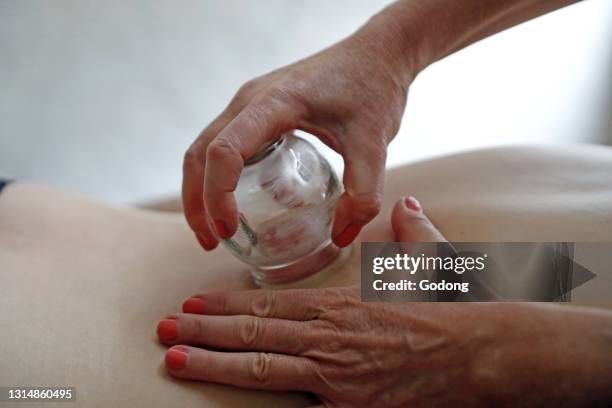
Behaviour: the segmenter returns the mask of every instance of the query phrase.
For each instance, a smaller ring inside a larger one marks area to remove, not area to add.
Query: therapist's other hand
[[[202,245],[207,251],[216,247],[218,237],[228,238],[236,232],[238,221],[237,208],[233,193],[239,179],[245,160],[286,131],[301,129],[315,135],[343,157],[345,165],[344,180],[345,192],[337,203],[332,234],[335,245],[343,247],[353,241],[363,226],[376,216],[381,205],[387,145],[397,132],[405,105],[408,86],[413,76],[402,56],[391,54],[378,36],[373,36],[365,30],[313,56],[250,81],[241,88],[227,107],[199,136],[187,151],[184,160],[182,197],[186,219]]]
[[[451,401],[474,397],[466,391],[471,380],[467,373],[477,344],[471,340],[475,337],[474,320],[462,318],[457,311],[424,304],[361,303],[359,287],[340,288],[275,291],[256,290],[252,291],[206,293],[187,300],[183,306],[184,313],[161,321],[158,327],[158,335],[162,342],[173,346],[166,353],[166,367],[172,375],[181,378],[222,383],[247,388],[275,390],[297,390],[315,393],[326,406],[403,406],[411,401],[417,403]],[[397,202],[392,213],[392,226],[399,241],[438,241],[445,240],[424,214],[416,198],[408,197]]]
[[[189,299],[183,305],[184,313],[161,321],[158,326],[159,341],[172,346],[166,353],[165,362],[169,373],[178,378],[214,382],[252,389],[305,391],[314,393],[326,407],[492,406],[607,406],[610,399],[610,347],[612,314],[601,310],[526,303],[362,303],[358,287],[339,288],[205,293]],[[406,198],[395,204],[392,217],[392,225],[399,242],[439,241],[444,239],[423,213],[416,199]]]

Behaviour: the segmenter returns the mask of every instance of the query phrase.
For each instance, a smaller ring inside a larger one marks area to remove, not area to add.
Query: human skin
[[[253,391],[203,382],[175,380],[166,373],[164,357],[167,347],[159,344],[154,329],[161,318],[179,312],[184,300],[195,294],[214,291],[254,289],[246,268],[222,248],[213,252],[201,251],[182,215],[108,206],[51,188],[18,183],[8,186],[0,196],[0,320],[1,385],[71,385],[77,387],[77,402],[64,404],[71,407],[131,407],[308,406],[315,401],[299,393]],[[398,196],[413,195],[419,199],[427,215],[447,239],[457,241],[612,241],[612,152],[611,148],[578,146],[554,147],[531,146],[482,150],[425,161],[389,171],[386,176],[386,195],[381,213],[359,236],[360,241],[392,241],[391,210]],[[346,286],[358,283],[360,258],[358,242],[347,265],[327,281],[323,286]],[[578,302],[598,293],[605,300],[612,291],[611,277],[603,275],[583,285],[572,296]],[[518,360],[535,363],[546,356],[523,349],[527,355],[518,356],[516,381],[529,381],[542,375],[518,364]],[[509,319],[504,338],[518,330],[535,330],[526,312],[511,313],[524,319]],[[582,356],[578,348],[569,348],[563,356],[588,368],[587,359],[600,355],[591,347],[589,356]],[[584,318],[583,333],[595,330],[600,324],[587,325],[589,313],[599,313],[594,309],[579,309]],[[435,314],[435,304],[426,306],[420,316]],[[560,337],[565,333],[564,322],[555,326]],[[564,310],[564,306],[551,305],[553,309]],[[479,320],[479,315],[472,313],[469,318]]]
[[[387,146],[398,130],[404,109],[409,87],[420,72],[432,63],[487,36],[571,3],[571,0],[400,0],[373,17],[365,26],[344,40],[312,56],[247,82],[237,93],[225,110],[204,129],[185,154],[183,172],[183,206],[187,220],[204,250],[213,250],[218,244],[218,237],[228,238],[236,232],[238,221],[236,202],[233,195],[246,159],[286,131],[302,129],[318,137],[343,157],[345,166],[343,183],[345,189],[336,206],[332,235],[333,242],[340,247],[350,244],[364,226],[378,214],[382,205],[384,173]]]
[[[484,406],[513,406],[518,402],[523,406],[579,406],[612,403],[612,312],[575,308],[561,308],[537,304],[486,303],[454,304],[361,302],[359,285],[326,289],[305,289],[278,291],[208,292],[187,299],[183,306],[183,313],[170,316],[159,323],[157,331],[161,342],[172,346],[166,354],[166,367],[173,376],[185,379],[208,381],[263,390],[296,390],[314,393],[325,407]],[[392,212],[391,222],[397,242],[440,242],[445,240],[425,215],[414,196],[397,200]]]
[[[612,312],[534,304],[430,304],[362,303],[358,287],[278,291],[203,293],[194,298],[203,302],[198,314],[192,303],[190,312],[171,316],[177,328],[170,338],[159,337],[167,344],[174,345],[165,355],[168,372],[178,378],[215,382],[247,388],[267,390],[295,390],[315,393],[325,407],[482,406],[608,406],[612,400]]]

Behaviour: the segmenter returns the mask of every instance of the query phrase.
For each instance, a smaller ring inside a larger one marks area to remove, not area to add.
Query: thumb
[[[334,218],[334,224],[332,230],[332,239],[337,246],[344,247],[348,245],[356,238],[362,227],[372,220],[379,212],[382,204],[386,151],[384,147],[369,147],[359,144],[349,146],[343,154],[345,166],[343,182],[345,190],[337,202]]]
[[[411,196],[401,198],[397,201],[392,211],[391,222],[396,238],[397,242],[445,242],[447,241],[443,236],[425,215],[421,206],[417,199]]]

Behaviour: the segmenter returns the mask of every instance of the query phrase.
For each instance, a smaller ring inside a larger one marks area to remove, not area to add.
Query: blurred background
[[[199,132],[223,109],[242,82],[316,52],[351,33],[390,1],[370,0],[129,0],[54,0],[0,0],[0,173],[19,179],[45,183],[112,203],[133,204],[167,197],[180,192],[182,155]],[[516,143],[612,143],[612,0],[587,0],[524,24],[480,42],[426,69],[412,86],[402,128],[390,148],[388,166],[477,147]],[[326,150],[335,167],[341,172],[341,158]]]

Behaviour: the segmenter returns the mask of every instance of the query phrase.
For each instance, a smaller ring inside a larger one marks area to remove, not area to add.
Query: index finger
[[[232,118],[226,111],[219,116],[208,126],[204,129],[185,154],[183,165],[182,200],[183,202],[184,212],[187,222],[198,238],[202,246],[207,250],[212,250],[217,246],[218,242],[216,237],[209,225],[206,213],[203,190],[204,188],[204,176],[206,152],[208,146],[217,134],[227,125]]]
[[[183,303],[183,312],[211,315],[251,315],[262,317],[285,319],[300,321],[314,320],[324,312],[326,302],[325,289],[289,289],[285,290],[255,290],[231,292],[208,292],[196,295]]]
[[[238,183],[246,159],[253,156],[265,144],[281,134],[294,129],[304,112],[300,105],[279,97],[267,96],[254,100],[231,121],[208,146],[206,157],[204,200],[208,213],[213,221],[217,234],[223,239],[229,238],[235,234],[238,226],[238,212],[236,203],[233,193]]]

